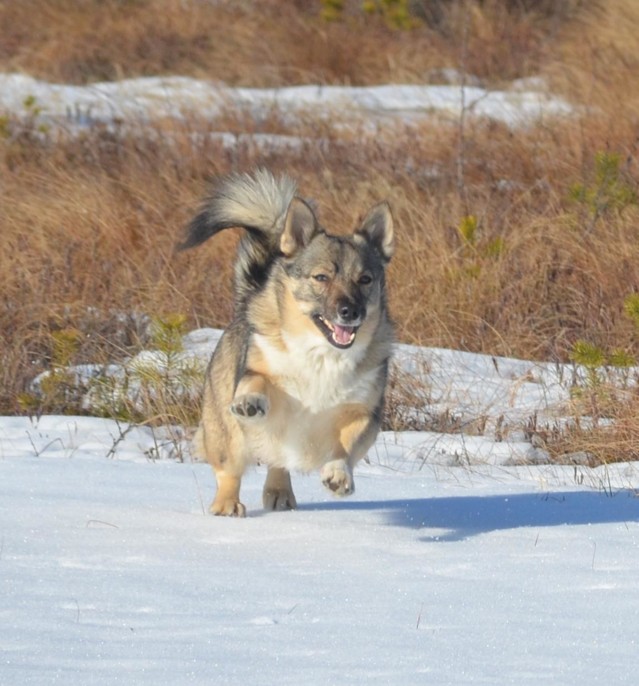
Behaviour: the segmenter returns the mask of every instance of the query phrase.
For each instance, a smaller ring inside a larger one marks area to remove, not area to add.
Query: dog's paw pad
[[[338,496],[351,495],[354,491],[354,484],[351,470],[347,463],[343,460],[336,460],[328,463],[321,469],[321,477],[323,485]]]
[[[254,393],[249,393],[235,398],[232,403],[230,408],[232,413],[237,417],[241,419],[252,419],[261,418],[266,415],[268,408],[268,401],[265,395]]]

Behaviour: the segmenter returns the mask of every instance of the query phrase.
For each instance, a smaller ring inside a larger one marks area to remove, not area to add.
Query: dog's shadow
[[[566,525],[586,525],[590,524],[639,522],[639,498],[637,492],[630,490],[623,490],[612,493],[583,491],[540,494],[528,493],[507,495],[444,497],[381,501],[359,501],[349,500],[300,505],[299,509],[306,511],[377,511],[384,515],[384,524],[417,529],[435,529],[422,540],[437,541],[458,541],[479,534],[523,527],[539,528]]]

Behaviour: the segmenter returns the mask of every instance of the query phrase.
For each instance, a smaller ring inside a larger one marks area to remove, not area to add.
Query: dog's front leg
[[[217,492],[209,511],[216,515],[245,517],[246,509],[239,499],[241,477],[244,470],[245,450],[243,432],[228,431],[226,435],[227,442],[223,454],[219,453],[219,441],[209,441],[209,450],[205,452],[214,468],[217,484]],[[269,408],[268,381],[260,375],[253,373],[245,373],[238,384],[229,409],[233,416],[243,424],[250,424],[266,416]],[[216,426],[212,420],[211,425]]]
[[[210,507],[210,512],[215,515],[245,517],[246,515],[246,508],[240,501],[239,497],[241,478],[229,473],[222,469],[216,469],[215,473],[217,484],[217,490],[215,498]]]
[[[353,493],[355,489],[352,470],[347,459],[339,458],[328,462],[321,468],[320,475],[324,486],[339,496],[349,495]]]
[[[333,452],[334,458],[329,461],[322,467],[320,474],[323,484],[338,496],[351,495],[355,489],[353,477],[353,469],[355,465],[366,453],[373,443],[378,430],[378,424],[367,407],[360,407],[356,406],[342,413],[342,417],[336,428],[335,445]]]

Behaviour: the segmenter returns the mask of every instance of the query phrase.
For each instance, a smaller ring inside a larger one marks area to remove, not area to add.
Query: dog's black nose
[[[338,306],[338,314],[341,320],[346,323],[356,321],[360,319],[362,314],[361,310],[356,303],[344,301]]]

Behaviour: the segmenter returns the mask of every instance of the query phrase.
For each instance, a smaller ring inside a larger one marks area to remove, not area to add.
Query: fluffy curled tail
[[[186,240],[177,246],[179,250],[196,247],[224,229],[231,228],[244,228],[246,232],[239,245],[235,273],[235,297],[238,304],[244,303],[250,294],[260,289],[266,279],[272,263],[276,256],[280,254],[280,239],[288,209],[297,191],[295,182],[287,176],[276,178],[267,170],[261,168],[252,174],[234,174],[224,178],[215,186],[212,193],[205,201],[200,211],[188,225]]]

